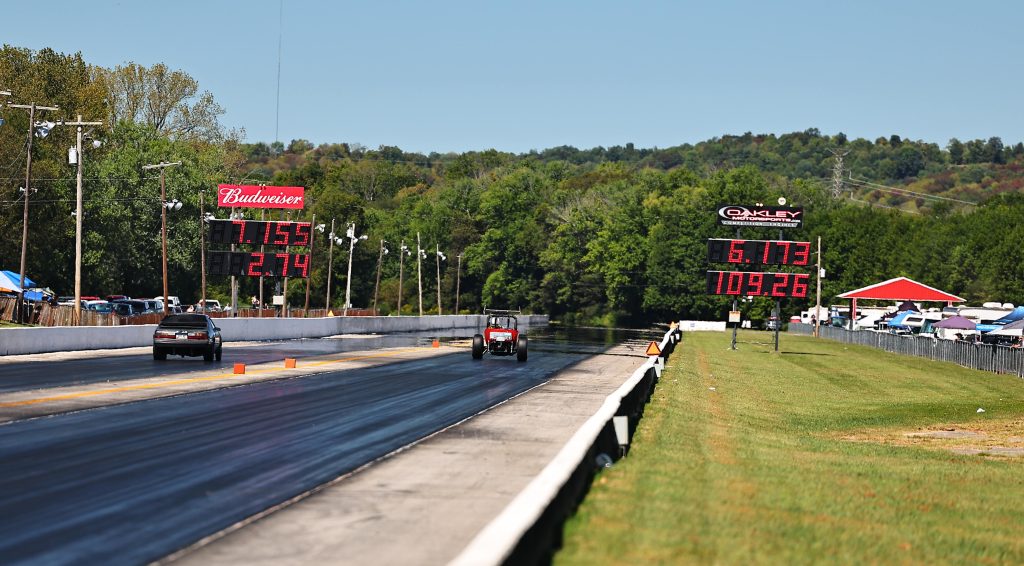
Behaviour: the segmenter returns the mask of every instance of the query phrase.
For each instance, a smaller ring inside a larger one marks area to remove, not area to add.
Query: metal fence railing
[[[41,326],[74,326],[74,307],[65,305],[52,305],[46,302],[29,302],[25,303],[25,312],[22,318],[30,324]],[[79,326],[108,326],[154,324],[159,323],[163,317],[163,313],[147,313],[130,316],[120,316],[110,313],[81,310]],[[283,316],[280,308],[254,309],[250,308],[239,308],[237,318],[275,318]],[[13,322],[17,320],[17,297],[0,297],[0,321]],[[323,308],[306,310],[299,308],[290,308],[287,315],[292,318],[326,317],[329,311]],[[378,312],[373,309],[337,309],[332,312],[336,316],[377,316]],[[230,316],[230,312],[218,311],[210,311],[206,313],[212,318],[226,318]]]
[[[898,354],[916,356],[938,361],[955,363],[963,367],[1002,374],[1013,374],[1024,378],[1024,349],[993,344],[987,344],[961,340],[947,340],[911,335],[899,335],[881,332],[863,331],[851,331],[841,328],[824,326],[819,329],[821,337],[845,343],[872,347]],[[812,335],[813,330],[812,326],[805,324],[789,324],[789,331],[796,334]]]

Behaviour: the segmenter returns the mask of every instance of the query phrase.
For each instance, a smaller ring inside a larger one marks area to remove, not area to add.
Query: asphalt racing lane
[[[5,563],[80,563],[137,564],[158,559],[207,535],[322,484],[541,383],[583,356],[556,352],[532,357],[525,365],[507,357],[472,361],[467,352],[344,372],[333,372],[15,422],[0,427],[0,513],[5,518],[0,530],[0,555]]]
[[[296,358],[346,352],[361,349],[416,345],[425,335],[411,334],[335,339],[327,338],[239,344],[224,344],[222,362],[205,363],[201,357],[187,357],[171,356],[165,361],[154,361],[150,349],[133,348],[126,351],[143,350],[143,353],[127,354],[117,350],[107,350],[101,353],[78,352],[70,359],[62,359],[62,354],[42,354],[16,357],[22,359],[31,357],[33,361],[7,361],[0,359],[0,393],[6,393],[116,381],[123,381],[163,376],[180,376],[221,368],[231,368],[233,363],[240,362],[250,366],[291,357]]]

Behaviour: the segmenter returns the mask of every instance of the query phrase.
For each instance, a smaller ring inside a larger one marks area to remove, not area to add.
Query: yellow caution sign
[[[659,345],[655,341],[651,341],[646,351],[646,356],[661,356],[661,351]]]
[[[329,317],[334,317],[335,315],[332,310],[328,310],[327,315]]]

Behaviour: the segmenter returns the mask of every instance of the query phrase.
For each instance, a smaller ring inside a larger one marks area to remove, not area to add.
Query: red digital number
[[[737,295],[741,294],[743,286],[743,281],[745,272],[729,272],[726,292],[727,295]]]
[[[770,256],[769,256],[771,248],[771,242],[761,242],[763,245],[763,251],[762,264],[766,265],[770,263]]]
[[[793,279],[792,296],[798,298],[806,298],[808,290],[809,274],[795,274]]]
[[[272,232],[272,227],[274,223],[272,222],[261,222],[260,225],[264,230],[263,239],[263,244],[270,244],[270,236]]]
[[[782,258],[780,262],[776,262],[782,265],[786,265],[789,261],[789,257],[790,247],[791,243],[787,241],[777,241],[775,243],[778,248],[782,248]],[[778,249],[776,251],[776,259],[778,254]]]
[[[795,242],[795,250],[793,256],[793,265],[802,266],[808,265],[810,253],[810,242]]]
[[[730,263],[742,263],[743,259],[743,248],[745,241],[743,240],[730,240],[730,247],[727,261]]]
[[[240,244],[244,243],[245,221],[239,220],[233,220],[233,226],[238,228],[238,243]]]
[[[718,272],[718,278],[716,290],[716,294],[721,295],[722,291],[723,282],[725,277],[725,272]]]
[[[311,227],[311,223],[299,223],[295,225],[294,232],[295,237],[292,245],[301,246],[308,246],[310,241]]]
[[[274,255],[278,259],[277,266],[280,267],[280,273],[277,275],[288,277],[288,271],[290,254],[286,253],[279,253]]]
[[[764,273],[752,272],[748,274],[747,290],[746,295],[760,295],[762,291],[764,277]]]
[[[290,232],[288,224],[284,223],[276,223],[275,232],[274,244],[279,245],[289,245],[290,237]]]
[[[777,273],[773,275],[775,280],[771,290],[771,296],[776,297],[787,297],[787,288],[789,284],[790,274],[786,273]]]
[[[253,276],[258,277],[263,275],[263,265],[265,258],[264,253],[254,252],[250,254],[250,259],[247,272],[247,276]]]
[[[297,275],[304,278],[308,277],[309,263],[309,254],[296,254],[294,257],[292,267],[295,269],[301,270],[301,275]]]

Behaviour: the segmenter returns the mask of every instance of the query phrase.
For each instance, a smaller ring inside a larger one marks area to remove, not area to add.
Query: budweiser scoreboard
[[[307,249],[311,246],[312,226],[311,222],[268,221],[211,219],[208,223],[208,242],[213,246],[230,246],[234,249],[208,252],[207,271],[209,275],[265,277],[309,277],[310,258]],[[257,185],[223,185],[218,185],[218,206],[225,208],[300,209],[304,208],[304,188]]]
[[[295,253],[290,248],[295,247],[304,248],[310,245],[312,224],[308,222],[270,222],[239,220],[209,220],[209,244],[264,246],[264,251],[208,251],[208,275],[219,275],[286,277],[309,277],[309,254],[304,252]],[[266,246],[280,249],[266,250]]]

